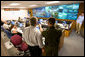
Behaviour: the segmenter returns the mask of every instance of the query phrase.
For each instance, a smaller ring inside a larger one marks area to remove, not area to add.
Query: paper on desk
[[[19,28],[17,28],[17,31],[22,34],[23,33],[21,29]]]
[[[8,49],[12,48],[13,46],[12,42],[10,46],[10,41],[8,41],[5,43],[5,47]]]
[[[59,23],[56,25],[58,25],[62,28],[66,28],[63,26],[64,25]]]

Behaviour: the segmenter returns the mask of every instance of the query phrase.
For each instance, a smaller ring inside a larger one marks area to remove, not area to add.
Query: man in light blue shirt
[[[76,22],[76,31],[79,35],[80,33],[80,31],[82,23],[84,20],[84,13],[81,13],[81,14],[78,18]]]

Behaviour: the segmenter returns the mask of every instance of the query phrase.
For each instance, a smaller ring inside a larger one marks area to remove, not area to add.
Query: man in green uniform
[[[40,25],[40,31],[42,32],[42,36],[45,37],[45,49],[44,47],[46,55],[47,56],[58,56],[58,47],[60,39],[61,34],[62,36],[62,31],[60,30],[55,29],[54,25],[55,23],[55,18],[49,18],[48,21],[48,25],[49,29],[48,27],[46,31],[43,31],[42,27]]]

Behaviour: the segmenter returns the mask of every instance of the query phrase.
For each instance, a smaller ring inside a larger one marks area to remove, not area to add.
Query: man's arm
[[[43,46],[42,36],[41,33],[38,33],[37,36],[37,41],[40,48],[43,48],[44,44]]]
[[[37,39],[39,47],[42,49],[42,53],[44,53],[44,46],[42,38],[43,38],[41,34],[40,33],[37,35]]]
[[[42,28],[41,24],[39,24],[40,32],[43,32],[43,28]]]

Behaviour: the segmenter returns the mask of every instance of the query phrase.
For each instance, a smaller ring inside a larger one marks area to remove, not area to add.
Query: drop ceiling
[[[60,3],[50,4],[49,5],[45,3],[48,2],[52,2],[50,1],[1,1],[1,8],[35,8],[44,6],[48,6],[57,5],[66,4],[79,3],[84,3],[84,1],[60,1]],[[14,6],[10,6],[11,3],[20,3],[20,5]],[[30,7],[28,6],[31,5],[36,5],[38,6]]]

